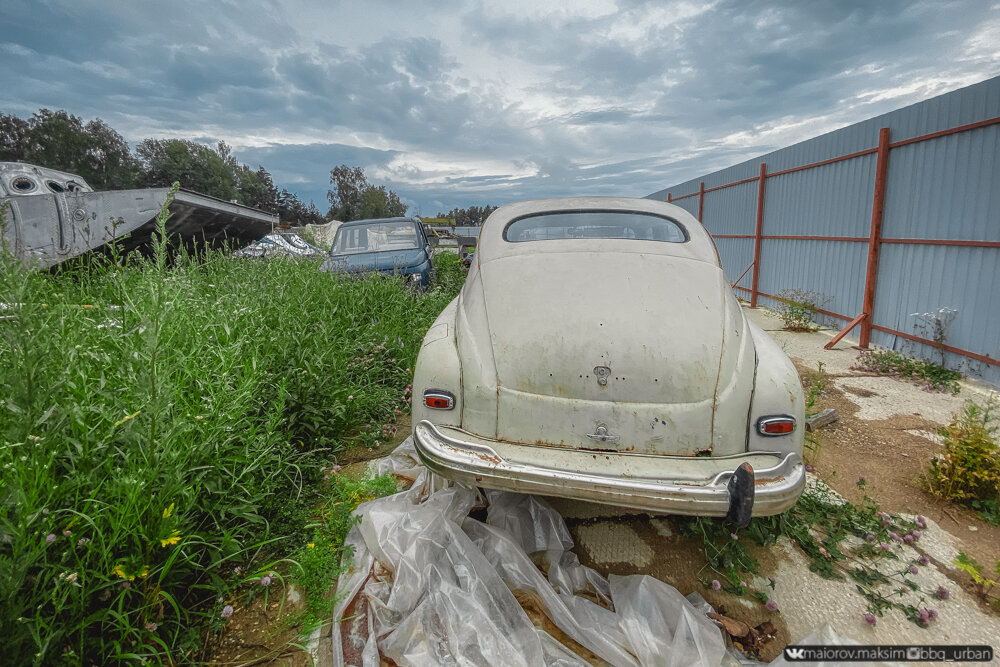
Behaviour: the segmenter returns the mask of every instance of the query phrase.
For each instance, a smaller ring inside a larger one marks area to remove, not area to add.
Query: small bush
[[[877,374],[909,379],[916,385],[921,387],[926,391],[948,392],[957,395],[961,389],[958,382],[963,377],[961,373],[924,360],[915,359],[890,350],[862,350],[851,369],[877,373]]]
[[[817,310],[830,301],[829,297],[813,291],[800,289],[783,289],[778,294],[779,304],[776,309],[784,323],[784,328],[791,331],[812,332],[820,328],[813,322]]]
[[[925,476],[927,489],[936,497],[977,508],[995,508],[1000,498],[1000,451],[995,436],[996,430],[995,401],[991,400],[984,407],[970,402],[942,432],[945,450],[943,455],[932,460]]]

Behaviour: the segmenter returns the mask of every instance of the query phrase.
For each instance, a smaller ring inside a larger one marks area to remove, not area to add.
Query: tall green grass
[[[321,272],[313,262],[283,260],[261,261],[234,259],[223,253],[168,259],[164,240],[150,259],[96,256],[60,272],[29,272],[6,251],[0,257],[0,437],[0,663],[105,663],[147,658],[161,663],[194,660],[205,621],[217,618],[217,602],[243,580],[268,572],[274,559],[308,542],[307,518],[323,475],[319,469],[364,433],[374,433],[408,408],[407,386],[423,334],[460,285],[460,267],[446,260],[437,267],[442,286],[421,295],[394,279],[343,280]]]

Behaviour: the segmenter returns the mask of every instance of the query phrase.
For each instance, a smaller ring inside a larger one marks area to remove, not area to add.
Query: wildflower
[[[924,516],[918,515],[915,520],[916,524],[923,530],[925,530],[927,526],[926,525],[926,520]]]
[[[80,538],[77,543],[77,548],[82,547],[89,543],[89,539],[84,537],[85,538]]]
[[[145,629],[150,632],[154,632],[157,630],[158,626],[155,622],[147,622],[145,625]]]
[[[889,544],[881,541],[880,545],[879,545],[882,551],[888,551],[890,548]]]
[[[932,609],[928,609],[928,614],[929,620],[936,620],[938,616],[938,612],[936,610]]]
[[[49,544],[53,543],[57,538],[55,534],[50,533],[45,537],[45,541],[48,545]]]
[[[935,596],[939,599],[943,600],[947,600],[950,596],[950,592],[946,587],[941,586],[936,590]]]
[[[70,583],[75,582],[78,577],[78,573],[74,572],[69,574],[66,577],[66,581]]]
[[[777,579],[776,577],[770,577],[770,580],[772,587],[776,585],[778,580]]]
[[[713,579],[711,583],[711,588],[716,591],[720,590],[722,586],[721,587],[721,583],[717,579]]]
[[[738,537],[736,533],[731,533],[730,536],[733,541],[738,540]]]
[[[71,531],[67,529],[62,531],[63,536],[67,537],[71,536],[72,532]]]
[[[806,472],[812,472],[814,471],[814,467],[811,465],[806,465],[805,468]]]
[[[264,576],[260,578],[260,585],[265,586],[265,587],[270,585],[272,581],[271,577],[267,575]]]
[[[240,574],[242,568],[239,566],[235,566],[233,569],[234,574]]]
[[[353,395],[349,395],[348,398],[349,401],[353,401],[354,399]]]
[[[894,541],[898,543],[902,543],[902,538],[896,532],[892,531],[891,530],[888,534],[889,538]]]
[[[229,618],[233,615],[234,609],[232,605],[227,605],[222,608],[221,617],[224,618]]]
[[[181,540],[180,534],[178,530],[173,530],[170,536],[166,538],[161,540],[161,547],[164,548],[170,545],[175,544]]]
[[[820,554],[827,558],[828,558],[832,557],[830,555],[825,548],[821,546],[819,549]]]
[[[916,565],[911,564],[908,568],[908,570],[911,574],[915,575],[918,573],[918,569]]]
[[[749,586],[748,585],[746,581],[741,580],[740,582],[740,586],[745,588]]]
[[[126,581],[122,582],[121,587],[126,590],[131,588],[131,584],[130,581]]]
[[[930,560],[929,556],[925,555],[921,555],[918,561],[920,565],[925,566],[929,564]]]
[[[865,541],[868,542],[873,542],[875,539],[875,535],[872,533],[868,533],[865,537]]]
[[[774,612],[778,610],[778,605],[773,599],[769,599],[765,605],[768,611]]]
[[[330,468],[331,472],[340,472],[343,468],[339,465],[335,465]]]
[[[881,523],[881,527],[885,528],[889,526],[890,524],[890,520],[888,519],[882,519]]]
[[[922,535],[923,534],[919,531],[915,530],[912,530],[907,534],[912,537],[914,541],[915,541],[919,540]]]
[[[874,614],[870,612],[866,612],[863,616],[863,618],[867,624],[871,626],[876,626],[877,620]]]
[[[888,519],[890,518],[888,514],[883,511],[878,511],[876,515],[883,519]]]
[[[915,540],[912,534],[907,533],[903,538],[903,540],[907,545],[911,545],[913,544]]]
[[[863,486],[866,482],[866,476],[864,475],[860,475],[857,480],[857,485],[859,486]]]
[[[307,546],[307,548],[312,549],[316,546],[315,545],[314,543],[308,543]]]

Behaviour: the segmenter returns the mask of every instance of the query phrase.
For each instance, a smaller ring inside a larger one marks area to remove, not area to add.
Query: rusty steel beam
[[[868,348],[870,341],[872,326],[874,301],[875,297],[883,215],[885,200],[885,193],[890,137],[889,128],[880,128],[877,158],[869,248],[862,311],[866,316],[861,323],[859,344],[861,348]]]
[[[742,279],[755,265],[754,263],[751,263],[744,272],[740,276],[736,281],[731,284],[731,287],[736,287]]]
[[[861,313],[853,320],[848,324],[824,346],[824,349],[830,350],[856,326],[864,320],[868,316],[864,313]]]
[[[756,309],[758,302],[759,281],[760,275],[760,262],[762,242],[764,208],[765,194],[765,187],[767,175],[766,163],[761,162],[760,167],[756,215],[756,219],[754,253],[754,257],[753,261],[754,271],[752,279],[751,300],[751,307]]]
[[[699,197],[698,220],[699,222],[703,222],[703,214],[705,191],[705,183],[702,181],[700,184]]]

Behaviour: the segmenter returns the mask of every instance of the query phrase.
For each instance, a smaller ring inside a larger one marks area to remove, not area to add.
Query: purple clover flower
[[[889,538],[894,541],[898,543],[902,543],[903,539],[896,532],[892,531],[891,530],[888,534]]]
[[[870,626],[875,626],[877,622],[877,618],[872,612],[867,612],[863,614],[864,621]]]
[[[936,620],[938,617],[938,612],[934,609],[928,609],[928,615],[930,620]]]
[[[927,555],[923,555],[918,559],[918,563],[923,566],[929,565],[930,559]]]
[[[221,618],[229,618],[234,614],[234,609],[232,605],[225,605],[221,612]]]
[[[890,549],[890,545],[888,543],[882,542],[879,545],[882,551],[887,551]]]
[[[875,540],[875,535],[872,533],[868,533],[865,537],[865,541],[868,542],[874,542]]]
[[[49,533],[51,534],[46,535],[45,540],[46,544],[50,544],[56,541],[57,538],[55,534]]]
[[[916,518],[915,522],[922,530],[926,530],[926,520],[924,516],[918,515]]]
[[[260,585],[265,586],[265,587],[270,585],[272,581],[271,577],[268,575],[266,575],[260,578]]]
[[[912,545],[915,541],[914,537],[910,534],[906,534],[903,538],[903,542],[907,544],[908,545]]]
[[[947,600],[950,596],[950,592],[946,587],[940,586],[937,590],[935,594],[937,598],[943,600]]]
[[[711,586],[712,590],[718,591],[722,588],[721,584],[718,579],[713,579],[711,583]]]
[[[908,569],[909,572],[913,575],[919,574],[918,573],[918,569],[916,565],[911,564]]]
[[[768,611],[774,612],[778,610],[778,604],[773,599],[769,599],[765,605]]]

